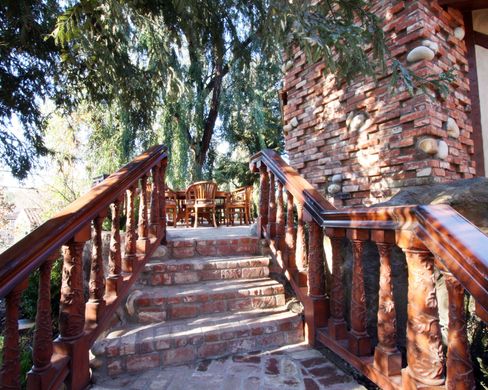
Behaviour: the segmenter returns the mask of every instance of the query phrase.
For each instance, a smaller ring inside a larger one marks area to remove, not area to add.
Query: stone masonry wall
[[[320,190],[337,206],[368,206],[388,199],[402,188],[472,177],[475,173],[471,132],[467,51],[463,38],[464,34],[462,14],[452,8],[445,10],[434,1],[421,0],[417,1],[374,0],[373,10],[385,19],[384,29],[392,55],[421,75],[455,69],[456,78],[449,96],[445,100],[432,92],[409,95],[408,91],[390,92],[390,77],[383,77],[376,82],[371,78],[361,78],[346,86],[337,86],[332,76],[323,76],[324,64],[307,65],[303,52],[295,50],[293,58],[287,60],[283,91],[285,143],[291,165]]]

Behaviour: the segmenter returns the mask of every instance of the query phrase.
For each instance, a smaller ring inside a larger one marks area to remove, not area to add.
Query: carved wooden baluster
[[[51,271],[54,261],[58,259],[60,253],[56,252],[41,265],[39,278],[38,295],[36,318],[36,324],[33,343],[33,366],[32,370],[28,375],[28,388],[42,388],[42,374],[49,370],[51,366],[51,359],[53,352],[53,340],[51,302]]]
[[[469,349],[466,330],[466,316],[464,306],[464,288],[459,282],[451,273],[444,270],[443,273],[448,294],[449,304],[448,344],[447,357],[447,371],[446,386],[448,390],[455,389],[467,390],[476,388],[473,369]]]
[[[352,284],[351,289],[351,329],[348,342],[349,350],[357,356],[370,355],[372,346],[370,337],[366,331],[366,314],[364,278],[363,269],[362,258],[365,242],[369,237],[369,232],[364,230],[357,230],[353,229],[348,231],[348,236],[352,242],[353,254]]]
[[[62,248],[63,252],[63,266],[60,305],[59,322],[59,329],[61,338],[66,341],[74,340],[82,336],[85,323],[85,303],[83,289],[83,265],[82,254],[85,241],[71,241]]]
[[[443,385],[445,381],[443,366],[444,360],[440,330],[433,264],[433,257],[429,251],[422,249],[401,248],[405,251],[408,268],[408,300],[407,313],[408,317],[407,326],[407,368],[402,370],[402,380],[408,388],[418,387],[416,382],[430,386]]]
[[[60,336],[57,340],[55,346],[55,352],[63,354],[68,354],[70,357],[69,367],[70,373],[67,384],[69,388],[82,388],[88,385],[90,377],[89,368],[89,358],[84,340],[85,314],[85,302],[83,288],[83,250],[84,244],[90,237],[90,225],[78,232],[75,236],[67,245],[63,246],[63,264],[59,320],[59,330]]]
[[[89,300],[87,304],[87,310],[86,312],[87,320],[95,322],[99,319],[105,306],[104,296],[105,290],[105,279],[102,252],[103,246],[101,233],[104,216],[98,215],[93,221],[92,246],[92,253],[90,270],[89,293]]]
[[[326,325],[328,313],[327,313],[325,297],[325,264],[323,254],[323,243],[322,228],[313,220],[309,225],[309,239],[308,262],[308,295],[312,300],[313,309],[305,313],[306,331],[306,339],[310,345],[315,345],[315,332],[317,328]]]
[[[126,203],[127,207],[126,214],[126,224],[125,249],[125,254],[122,263],[122,271],[128,273],[132,273],[133,271],[134,262],[137,258],[136,253],[136,245],[137,237],[135,219],[135,211],[134,204],[136,193],[136,187],[132,187],[126,191],[127,198]]]
[[[260,173],[260,188],[259,207],[258,230],[260,233],[262,238],[265,238],[267,232],[268,218],[268,213],[269,191],[269,181],[268,174],[266,166],[262,165],[259,167]]]
[[[148,230],[148,225],[147,202],[147,175],[143,175],[141,179],[141,185],[139,211],[138,237],[137,244],[137,250],[143,253],[146,253],[149,247]]]
[[[18,326],[20,300],[22,292],[27,286],[27,279],[26,281],[17,286],[9,293],[7,295],[5,299],[6,310],[5,315],[4,341],[3,352],[2,367],[0,371],[0,383],[2,389],[20,389],[20,373],[21,375],[20,360],[19,333]]]
[[[160,166],[160,171],[159,178],[160,182],[159,189],[159,195],[160,217],[160,221],[162,233],[161,236],[161,244],[166,244],[166,230],[167,226],[166,219],[165,194],[165,187],[166,189],[165,178],[167,160],[164,160]],[[178,218],[175,214],[173,218]],[[175,225],[176,227],[176,222]]]
[[[111,235],[108,268],[108,274],[106,285],[106,290],[108,294],[113,294],[118,295],[120,291],[122,281],[121,268],[122,270],[121,259],[121,250],[120,227],[120,201],[118,198],[110,205],[112,217]]]
[[[375,367],[385,374],[390,376],[400,374],[401,370],[401,355],[397,348],[396,341],[396,313],[393,292],[393,288],[391,276],[391,253],[393,244],[386,242],[377,242],[378,250],[380,257],[379,300],[377,318],[378,344],[375,348],[374,357],[374,363]]]
[[[307,267],[307,261],[306,242],[305,231],[304,212],[303,205],[299,201],[296,205],[297,209],[297,219],[296,242],[296,248],[295,259],[298,270],[301,271],[305,270]]]
[[[160,196],[159,191],[160,186],[159,175],[159,166],[154,166],[151,171],[152,173],[152,192],[151,190],[150,216],[151,220],[150,229],[151,234],[155,237],[157,237],[159,233],[159,219],[160,221],[159,212],[160,212],[159,205],[159,200]]]
[[[280,252],[281,261],[283,261],[284,244],[285,234],[285,216],[283,198],[283,184],[278,181],[277,186],[277,196],[276,219],[276,233],[275,244],[277,248]]]
[[[328,332],[330,336],[338,340],[347,338],[347,325],[344,319],[344,312],[345,308],[344,301],[344,290],[342,278],[342,267],[343,263],[342,246],[345,235],[345,229],[339,229],[327,228],[326,233],[331,240],[332,254],[332,273],[330,295],[331,293],[330,302],[331,316],[328,322]]]
[[[296,232],[295,232],[294,209],[294,202],[293,195],[289,192],[287,192],[287,210],[286,233],[285,239],[286,245],[286,264],[288,269],[292,270],[296,270],[295,253],[296,249],[295,236]]]
[[[268,220],[267,237],[272,240],[275,239],[276,233],[276,211],[277,213],[276,204],[275,181],[275,176],[271,171],[269,174],[269,201],[268,216]]]

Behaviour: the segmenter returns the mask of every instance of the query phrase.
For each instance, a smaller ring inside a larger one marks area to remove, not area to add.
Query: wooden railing
[[[310,344],[321,343],[362,372],[383,389],[438,387],[454,389],[472,389],[475,385],[466,332],[466,321],[464,301],[465,290],[471,294],[476,303],[476,312],[483,321],[488,322],[488,238],[449,206],[415,206],[337,210],[274,151],[264,150],[251,158],[250,169],[260,173],[260,190],[258,232],[269,241],[272,252],[305,308],[306,338]],[[408,271],[408,296],[406,338],[406,364],[402,364],[402,356],[397,346],[396,312],[391,271],[391,253],[395,245],[404,252]],[[372,339],[367,331],[367,307],[363,266],[363,256],[366,243],[375,243],[379,256],[379,275],[377,322],[377,343],[373,348]],[[443,274],[448,294],[449,316],[446,366],[441,337],[434,272],[435,267]],[[352,247],[352,276],[350,281],[351,301],[345,302],[343,243],[348,238]],[[332,270],[327,269],[324,257],[324,241],[329,242]],[[345,303],[350,307],[349,323],[346,322]],[[286,193],[286,208],[283,202]]]
[[[160,242],[165,240],[166,228],[164,185],[165,172],[167,161],[166,146],[155,146],[115,173],[0,255],[0,296],[6,301],[6,317],[4,333],[3,363],[1,371],[1,389],[20,389],[20,360],[18,323],[21,294],[27,286],[29,276],[39,268],[38,298],[33,350],[33,366],[27,377],[27,389],[58,389],[63,382],[71,389],[83,389],[89,384],[89,349],[98,336],[107,328],[119,304],[137,278],[145,263]],[[58,336],[53,342],[52,318],[50,296],[51,270],[54,261],[60,257],[60,248],[63,261]],[[112,219],[108,263],[108,276],[104,272],[104,260],[102,256],[102,224],[109,211]],[[85,292],[82,254],[85,243],[89,240],[93,243],[88,288]],[[125,244],[122,250],[119,222],[124,209],[126,218]],[[138,197],[139,209],[137,214],[134,205]],[[150,182],[150,198],[146,191]],[[138,226],[134,219],[138,213]]]

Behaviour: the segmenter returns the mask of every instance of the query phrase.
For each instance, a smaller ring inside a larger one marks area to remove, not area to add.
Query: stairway
[[[303,341],[303,328],[301,316],[286,310],[285,303],[284,287],[269,277],[269,257],[258,254],[258,239],[243,237],[238,238],[215,240],[180,240],[169,242],[167,249],[161,247],[146,266],[138,282],[129,294],[121,321],[110,330],[105,337],[97,341],[92,348],[94,376],[116,376],[124,372],[137,372],[156,368],[193,363],[199,361],[272,348]]]

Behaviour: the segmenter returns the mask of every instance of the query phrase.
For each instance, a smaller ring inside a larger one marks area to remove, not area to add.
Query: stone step
[[[167,260],[160,258],[153,258],[150,263],[146,264],[144,271],[141,276],[140,283],[154,286],[161,285],[172,285],[194,283],[202,281],[234,279],[244,279],[263,278],[269,276],[269,258],[264,256],[256,257],[205,257],[177,260],[173,259]]]
[[[226,356],[270,348],[303,341],[303,325],[301,316],[280,308],[274,308],[242,312],[212,314],[196,318],[142,326],[133,326],[111,332],[106,338],[97,341],[91,350],[95,357],[90,364],[97,369],[98,375],[106,375],[115,376],[121,373],[148,370],[152,368],[186,364],[206,359]]]
[[[226,256],[259,255],[262,251],[260,239],[256,237],[243,237],[221,238],[216,237],[212,239],[200,239],[190,238],[169,240],[167,245],[168,257],[176,259],[189,258],[205,256]]]
[[[222,280],[201,282],[197,284],[185,285],[161,286],[152,287],[148,286],[142,286],[131,293],[127,298],[126,309],[131,319],[140,323],[150,323],[187,318],[193,318],[212,313],[236,312],[240,311],[283,306],[285,302],[284,287],[280,283],[268,278],[256,279]]]

